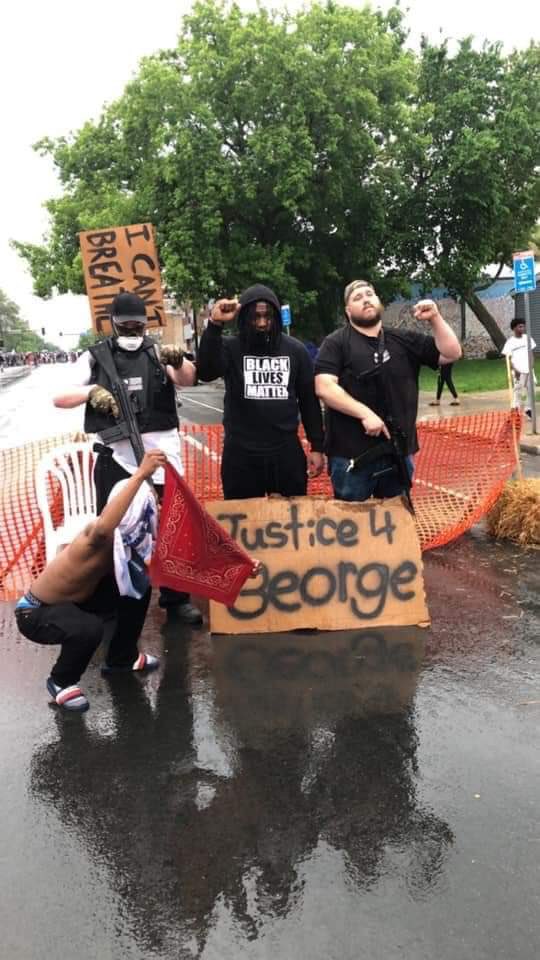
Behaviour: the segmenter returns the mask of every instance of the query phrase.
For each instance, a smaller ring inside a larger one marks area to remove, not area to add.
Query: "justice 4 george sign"
[[[210,606],[210,624],[212,632],[232,634],[286,631],[302,627],[332,630],[377,626],[428,624],[429,618],[425,598],[420,547],[413,518],[400,499],[354,503],[312,498],[285,499],[273,497],[240,501],[216,501],[206,504],[206,509],[249,554],[260,561],[261,569],[256,579],[247,581],[234,606],[229,608],[212,602]]]

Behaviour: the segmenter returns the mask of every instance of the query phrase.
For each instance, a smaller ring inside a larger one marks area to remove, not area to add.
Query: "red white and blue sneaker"
[[[143,673],[151,672],[159,667],[159,658],[153,655],[145,653],[140,653],[136,660],[132,665],[122,666],[110,666],[106,664],[101,668],[101,674],[106,675],[116,673],[136,672]]]
[[[77,685],[73,685],[63,688],[54,682],[51,676],[46,680],[46,687],[49,693],[57,705],[66,711],[75,712],[83,712],[89,710],[89,702],[85,695]]]

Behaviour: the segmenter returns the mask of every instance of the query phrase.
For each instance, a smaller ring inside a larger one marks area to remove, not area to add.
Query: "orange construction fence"
[[[490,411],[479,414],[418,422],[420,450],[416,457],[412,495],[415,507],[417,528],[422,549],[427,550],[452,541],[476,523],[492,506],[515,469],[518,455],[516,440],[520,427],[519,415],[501,411]],[[0,600],[15,599],[44,567],[45,557],[43,526],[36,499],[34,479],[36,465],[45,453],[57,446],[85,437],[81,434],[67,434],[0,451]],[[220,471],[223,430],[221,425],[182,424],[180,430],[186,479],[201,502],[222,498]],[[327,473],[309,482],[308,495],[331,498],[332,490]],[[61,493],[58,486],[50,485],[49,498],[54,524],[62,521]]]

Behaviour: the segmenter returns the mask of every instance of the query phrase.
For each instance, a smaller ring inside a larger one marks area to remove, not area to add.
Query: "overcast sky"
[[[119,96],[144,55],[175,44],[182,17],[192,5],[186,0],[117,0],[113,3],[80,4],[71,0],[20,0],[3,4],[0,16],[0,76],[2,95],[2,148],[0,161],[0,288],[20,305],[22,313],[35,329],[45,325],[48,339],[58,342],[58,331],[75,336],[64,341],[69,347],[91,323],[84,298],[64,297],[45,303],[32,296],[31,280],[18,256],[8,247],[10,238],[39,243],[48,223],[41,204],[58,191],[51,163],[32,152],[31,144],[45,135],[55,137],[77,129],[88,119],[98,117],[103,105]],[[531,38],[540,39],[540,3],[536,0],[522,0],[516,7],[485,0],[409,0],[407,22],[411,32],[411,45],[416,45],[421,32],[436,40],[441,34],[455,39],[471,33],[477,38],[502,41],[506,49],[527,46]],[[392,4],[383,0],[371,5],[388,8]],[[254,6],[247,0],[239,0],[242,7]],[[289,0],[288,9],[302,5]],[[363,2],[350,1],[350,6],[364,6]],[[280,6],[278,0],[269,6]]]

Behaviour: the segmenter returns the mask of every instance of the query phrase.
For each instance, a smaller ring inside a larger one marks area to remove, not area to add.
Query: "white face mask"
[[[143,341],[143,337],[117,336],[117,343],[120,348],[127,351],[136,351],[142,345]]]

